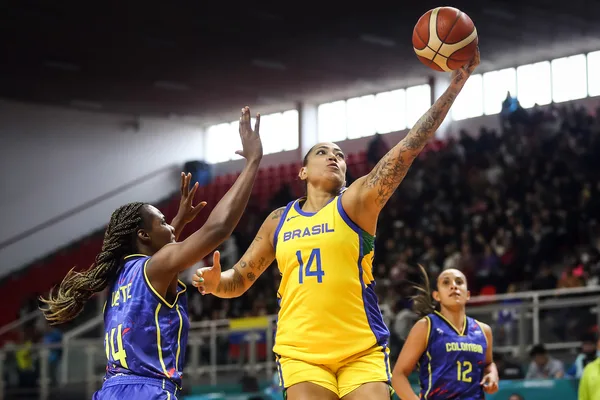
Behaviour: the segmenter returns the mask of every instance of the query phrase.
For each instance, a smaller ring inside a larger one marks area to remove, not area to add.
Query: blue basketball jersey
[[[480,383],[482,379],[485,366],[487,346],[487,339],[478,322],[470,317],[466,317],[464,326],[459,331],[441,314],[437,312],[427,316],[429,328],[427,348],[419,360],[419,374],[421,390],[421,398],[429,400],[451,399],[462,400],[477,400],[484,399],[484,393]]]
[[[116,375],[130,375],[157,378],[168,378],[180,388],[182,381],[182,373],[188,336],[189,324],[187,309],[186,286],[179,280],[177,296],[173,303],[167,302],[150,284],[145,273],[145,268],[150,257],[143,255],[132,255],[125,258],[123,267],[117,278],[110,288],[104,314],[105,336],[105,348],[107,359],[106,379]]]

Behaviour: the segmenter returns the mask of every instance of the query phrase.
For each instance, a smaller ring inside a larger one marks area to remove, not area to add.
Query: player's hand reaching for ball
[[[477,48],[473,57],[470,62],[466,64],[462,67],[452,72],[451,81],[451,85],[462,87],[466,82],[476,68],[480,63],[480,53],[478,48]]]
[[[196,287],[201,294],[209,294],[215,292],[220,282],[221,276],[220,254],[219,251],[215,251],[213,255],[213,266],[200,268],[195,273],[192,278],[192,285]]]
[[[488,373],[488,374],[484,376],[480,384],[482,385],[484,392],[485,392],[489,394],[493,394],[497,392],[498,390],[498,378],[497,374],[493,373]]]
[[[243,149],[235,152],[237,154],[247,159],[248,161],[257,162],[261,160],[263,153],[262,145],[259,132],[260,126],[260,114],[256,115],[254,131],[251,126],[251,116],[249,107],[247,106],[241,110],[241,116],[239,122],[239,132],[241,139]]]

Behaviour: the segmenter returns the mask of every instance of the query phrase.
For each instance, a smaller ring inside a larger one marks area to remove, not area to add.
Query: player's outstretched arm
[[[480,383],[483,387],[484,391],[489,394],[493,394],[498,391],[499,375],[497,368],[493,360],[493,336],[492,331],[489,325],[479,322],[478,322],[486,337],[487,344],[486,359],[486,365],[483,374],[484,375],[482,380]]]
[[[419,400],[419,396],[415,394],[409,382],[408,378],[415,368],[420,358],[427,348],[428,335],[430,322],[428,318],[423,318],[416,323],[411,330],[408,336],[396,363],[393,370],[392,377],[392,386],[401,400]]]
[[[234,298],[243,295],[275,259],[275,251],[273,241],[275,232],[285,208],[285,206],[274,211],[266,218],[253,241],[243,256],[231,269],[221,272],[219,253],[215,252],[213,267],[200,268],[192,278],[194,284],[202,294],[212,294],[221,298]]]
[[[236,181],[215,207],[202,227],[182,242],[169,244],[158,251],[150,260],[145,271],[156,290],[165,289],[177,273],[186,269],[198,262],[229,237],[239,221],[245,209],[250,196],[262,156],[262,145],[259,134],[259,124],[260,118],[258,114],[255,127],[252,131],[249,108],[245,107],[240,118],[239,132],[244,150],[236,152],[246,158],[246,165]]]
[[[450,85],[425,114],[421,117],[404,138],[387,153],[378,163],[369,174],[355,181],[348,189],[342,199],[344,208],[349,217],[363,229],[374,233],[377,219],[379,213],[406,175],[410,166],[432,137],[443,121],[453,103],[471,74],[479,63],[479,51],[467,66],[453,72]]]

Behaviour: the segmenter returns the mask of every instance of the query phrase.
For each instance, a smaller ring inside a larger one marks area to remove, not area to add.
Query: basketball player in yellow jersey
[[[382,319],[373,287],[374,281],[372,271],[373,245],[379,213],[406,174],[411,164],[438,128],[456,97],[479,62],[478,53],[468,66],[454,72],[450,86],[401,141],[386,154],[368,175],[360,178],[344,191],[346,165],[343,152],[333,143],[318,143],[306,155],[299,176],[307,184],[307,196],[276,210],[265,220],[253,242],[239,262],[231,269],[221,272],[219,253],[215,252],[213,267],[199,269],[194,277],[194,285],[204,294],[211,293],[222,298],[240,297],[276,258],[282,277],[278,293],[280,308],[274,348],[281,381],[289,400],[327,399],[368,400],[390,399],[390,370],[387,345],[389,332]]]

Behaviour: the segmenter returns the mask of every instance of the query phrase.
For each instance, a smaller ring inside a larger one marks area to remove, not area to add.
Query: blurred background
[[[59,282],[71,267],[88,268],[101,246],[103,230],[115,208],[129,201],[150,201],[172,219],[178,207],[179,172],[190,172],[201,185],[197,199],[209,201],[207,208],[183,235],[197,230],[244,166],[234,152],[241,147],[236,125],[241,106],[262,114],[261,129],[265,154],[250,204],[234,235],[222,246],[222,265],[232,266],[251,241],[266,214],[304,193],[296,177],[304,153],[318,141],[336,141],[347,154],[349,183],[368,172],[381,156],[400,139],[448,85],[449,75],[429,70],[418,61],[410,44],[414,24],[428,9],[445,4],[458,7],[472,18],[478,29],[482,63],[457,99],[447,119],[383,211],[378,227],[374,268],[381,309],[392,333],[391,347],[393,363],[416,316],[410,310],[411,281],[418,280],[417,262],[425,266],[433,277],[444,268],[460,268],[467,276],[473,297],[468,313],[493,327],[501,384],[493,399],[577,399],[577,387],[583,368],[600,353],[597,337],[600,314],[600,45],[599,4],[590,0],[552,1],[455,1],[451,4],[390,2],[297,4],[274,2],[211,4],[203,2],[52,2],[7,0],[0,5],[0,220],[0,399],[85,399],[101,386],[105,365],[101,311],[107,294],[98,294],[77,321],[57,328],[49,327],[37,309],[37,297]],[[191,327],[183,399],[281,399],[271,348],[277,310],[276,291],[280,276],[274,264],[245,296],[227,302],[189,290]]]

